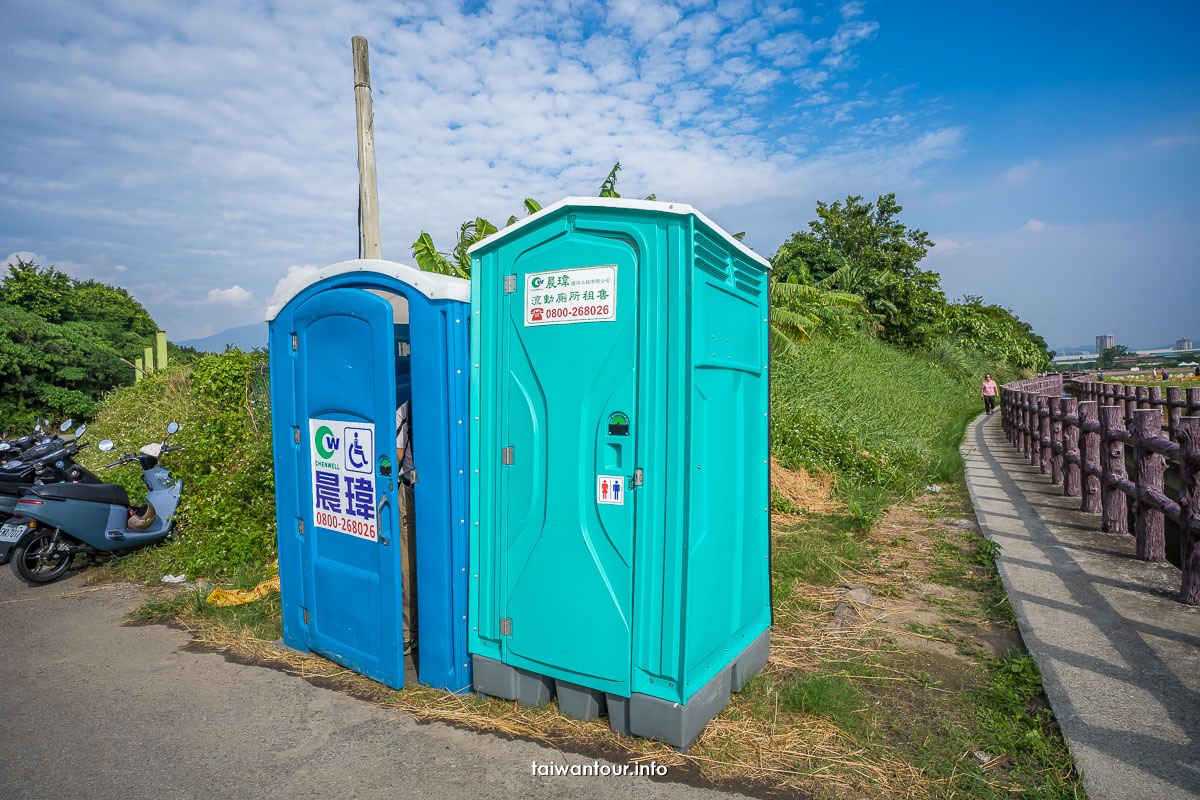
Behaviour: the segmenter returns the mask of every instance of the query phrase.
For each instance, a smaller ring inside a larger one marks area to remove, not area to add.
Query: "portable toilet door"
[[[472,246],[472,503],[470,647],[477,691],[535,705],[556,694],[564,714],[585,719],[607,714],[614,731],[657,737],[685,750],[768,655],[770,622],[768,474],[767,261],[689,205],[606,198],[566,198]]]
[[[470,686],[465,634],[466,590],[467,430],[468,282],[377,259],[338,263],[319,271],[279,306],[268,310],[279,557],[285,645],[320,655],[397,689],[404,685],[402,533],[398,511],[401,473],[397,450],[396,421],[398,405],[410,400],[416,481],[416,587],[419,681],[458,692]]]

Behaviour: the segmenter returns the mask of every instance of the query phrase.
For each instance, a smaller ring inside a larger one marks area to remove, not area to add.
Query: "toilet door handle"
[[[389,539],[382,535],[382,518],[381,513],[384,506],[387,505],[390,499],[390,494],[386,492],[379,498],[376,511],[376,522],[379,526],[381,530],[380,541],[383,546],[389,546]]]

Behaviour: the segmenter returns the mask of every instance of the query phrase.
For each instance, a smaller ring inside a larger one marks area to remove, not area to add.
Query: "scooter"
[[[89,444],[80,440],[87,428],[86,424],[80,426],[72,442],[64,443],[58,439],[28,450],[18,459],[7,461],[0,465],[0,524],[15,514],[18,501],[23,491],[37,484],[68,482],[98,484],[102,482],[97,476],[85,467],[75,462],[74,457]],[[0,539],[0,566],[8,562],[13,542]],[[72,427],[71,419],[61,425],[64,433]],[[46,449],[55,445],[58,449]]]
[[[18,501],[18,514],[0,528],[0,539],[14,540],[11,568],[16,576],[30,585],[47,583],[63,576],[76,555],[86,555],[94,562],[101,556],[125,552],[162,541],[172,530],[182,490],[182,482],[159,464],[160,455],[185,448],[169,444],[169,438],[180,428],[175,421],[167,426],[167,436],[162,443],[145,444],[139,452],[124,455],[105,467],[111,469],[137,460],[143,471],[142,479],[149,491],[144,506],[132,507],[124,487],[117,484],[58,483],[33,486]],[[106,452],[113,449],[113,441],[104,439],[97,448]]]
[[[11,440],[6,437],[0,439],[0,457],[17,455],[36,445],[45,443],[56,438],[53,433],[49,433],[50,421],[42,418],[36,425],[33,433]],[[70,419],[63,424],[69,426]]]

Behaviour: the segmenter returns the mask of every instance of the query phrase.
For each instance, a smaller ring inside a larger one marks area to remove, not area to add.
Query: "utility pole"
[[[358,143],[358,160],[360,172],[360,219],[362,252],[364,258],[373,259],[382,258],[379,218],[377,184],[373,134],[373,113],[369,72],[367,39],[355,35],[352,39]]]

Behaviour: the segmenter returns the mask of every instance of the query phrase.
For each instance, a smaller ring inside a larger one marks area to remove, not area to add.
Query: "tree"
[[[782,245],[776,259],[789,276],[815,283],[831,278],[839,290],[861,295],[866,309],[879,320],[881,337],[892,343],[910,347],[923,347],[932,341],[946,304],[938,273],[917,266],[933,245],[925,231],[909,228],[898,219],[902,209],[892,192],[872,202],[863,202],[862,196],[848,196],[843,204],[840,200],[830,204],[817,202],[817,219],[809,221],[809,230],[796,233]]]
[[[115,386],[132,382],[133,372],[121,359],[135,359],[152,340],[157,327],[146,310],[123,289],[92,281],[76,281],[52,267],[45,269],[19,258],[0,284],[0,422],[11,433],[27,428],[39,416],[89,418],[94,412],[97,398]]]
[[[797,352],[797,344],[810,342],[816,328],[823,327],[838,331],[852,325],[855,318],[865,312],[862,298],[855,294],[834,290],[829,287],[786,281],[772,275],[769,280],[769,346],[772,352],[790,354]]]
[[[422,270],[469,279],[472,272],[468,250],[472,245],[498,230],[495,225],[480,216],[462,223],[456,244],[451,252],[443,252],[438,250],[430,234],[423,230],[412,246],[412,252],[418,266]],[[617,174],[621,168],[618,161],[603,180],[599,193],[600,197],[620,198],[616,190]],[[526,198],[523,203],[527,213],[532,214],[541,210],[542,204],[531,198]],[[511,215],[506,224],[511,225],[518,221],[519,217]],[[645,198],[652,201],[656,196],[651,194]]]
[[[5,302],[36,314],[51,322],[59,322],[67,308],[66,298],[71,289],[71,280],[68,276],[52,267],[42,271],[37,265],[18,256],[16,264],[8,263],[9,272],[0,285]]]
[[[1112,369],[1115,365],[1115,360],[1120,357],[1127,355],[1129,353],[1127,346],[1118,344],[1112,347],[1103,349],[1099,356],[1098,365],[1099,369]]]
[[[1029,324],[1022,321],[1010,310],[993,304],[986,304],[981,297],[968,295],[955,303],[948,304],[942,321],[935,330],[938,336],[960,347],[976,351],[993,362],[1006,364],[1014,369],[1038,371],[1048,368],[1052,355],[1048,350],[1045,340],[1034,332]]]

